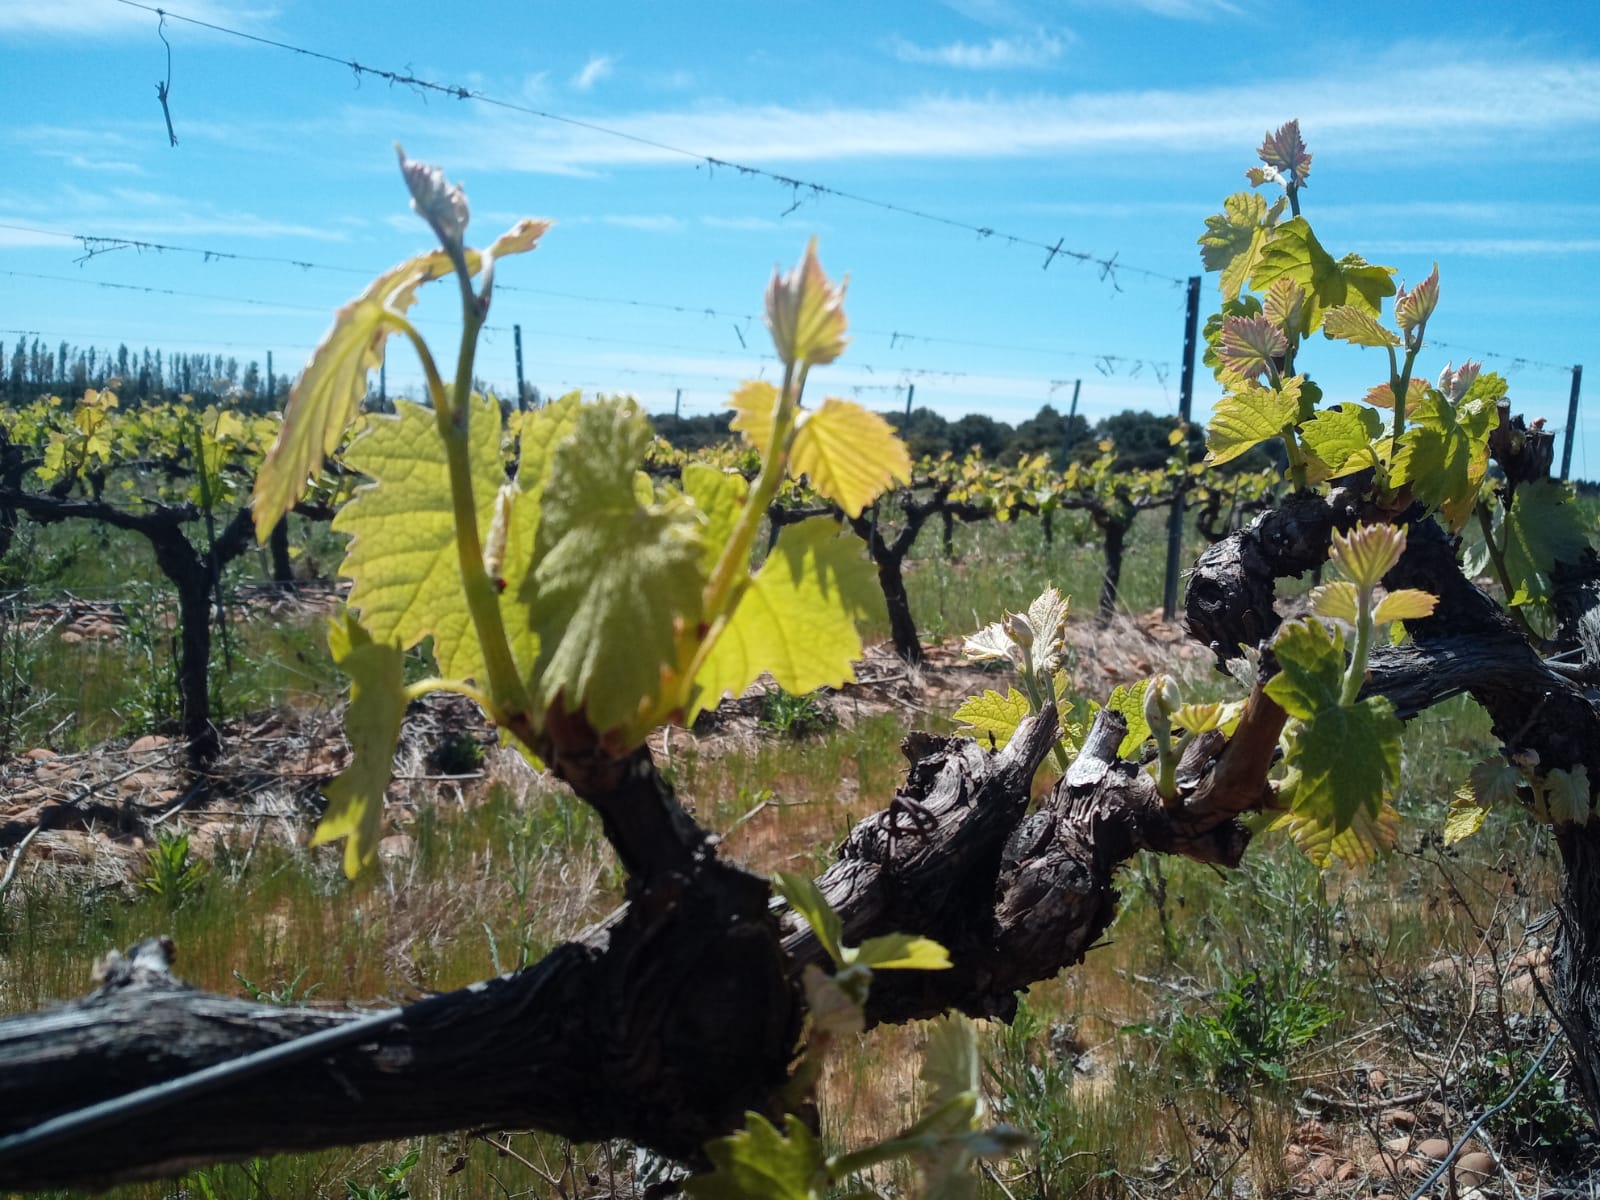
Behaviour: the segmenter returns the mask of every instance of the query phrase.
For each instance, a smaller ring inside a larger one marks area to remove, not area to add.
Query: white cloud
[[[1427,238],[1412,240],[1373,241],[1363,247],[1370,255],[1389,254],[1412,254],[1445,257],[1470,256],[1498,257],[1509,256],[1564,256],[1600,253],[1600,238],[1569,238],[1468,237],[1464,238]]]
[[[32,37],[109,38],[137,33],[147,35],[156,27],[157,15],[108,0],[15,0],[0,6],[0,37]],[[184,0],[183,16],[235,28],[256,29],[277,15],[277,7],[231,3],[227,0]],[[169,13],[168,34],[180,29],[202,36],[211,36],[199,26],[184,22]]]
[[[922,46],[898,37],[892,41],[891,48],[896,58],[907,63],[944,66],[973,71],[1039,68],[1059,60],[1065,45],[1060,37],[1041,32],[1033,37],[993,37],[986,43],[956,42],[940,46]]]
[[[585,65],[573,78],[571,82],[574,89],[581,91],[588,91],[596,84],[610,76],[613,72],[614,60],[610,55],[596,55],[591,57]]]
[[[1167,18],[1187,20],[1208,20],[1219,15],[1239,15],[1242,9],[1230,0],[1089,0],[1093,6],[1109,10],[1136,10]]]
[[[867,158],[956,159],[1221,153],[1236,155],[1288,112],[1299,116],[1318,154],[1357,151],[1366,159],[1403,152],[1409,164],[1450,162],[1483,150],[1593,155],[1600,147],[1593,128],[1600,123],[1600,61],[1507,55],[1419,66],[1410,58],[1407,105],[1388,102],[1388,63],[1374,63],[1362,77],[1346,74],[1178,90],[1112,91],[1024,97],[921,97],[881,107],[701,107],[613,116],[605,124],[632,136],[735,163],[783,164]],[[545,173],[683,161],[669,150],[582,129],[489,113],[439,130],[453,140],[460,169],[509,169]],[[1535,134],[1559,135],[1542,148]]]

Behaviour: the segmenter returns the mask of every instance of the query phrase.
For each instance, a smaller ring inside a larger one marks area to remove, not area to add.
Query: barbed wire
[[[122,248],[159,253],[177,253],[199,256],[206,262],[233,260],[292,266],[305,271],[324,271],[373,277],[375,270],[283,257],[242,254],[210,248],[178,245],[100,234],[76,233],[0,221],[0,228],[77,242],[86,247],[99,247],[96,254]],[[888,337],[890,351],[903,343],[918,343],[1041,355],[1091,363],[1126,364],[1135,372],[1149,366],[1160,376],[1173,369],[1170,362],[1121,354],[991,342],[889,329],[853,327],[852,335]],[[764,318],[754,313],[691,303],[598,295],[496,282],[496,291],[596,304],[622,306],[732,322],[742,350],[748,346],[747,333]],[[222,299],[167,289],[148,289],[199,298]],[[81,265],[94,255],[87,254],[74,261]],[[242,302],[288,307],[254,300]],[[504,327],[487,327],[505,332]]]
[[[1046,253],[1041,269],[1047,269],[1057,257],[1099,268],[1100,279],[1120,291],[1119,275],[1128,274],[1180,288],[1187,282],[1185,278],[1121,263],[1118,251],[1106,256],[1066,247],[1062,236],[1053,243],[951,218],[916,207],[885,200],[707,154],[648,137],[493,96],[464,86],[425,79],[409,71],[396,71],[368,66],[351,57],[343,57],[184,15],[136,0],[117,0],[121,4],[157,15],[160,20],[179,21],[229,36],[346,68],[358,78],[371,76],[424,95],[437,94],[513,112],[618,139],[690,160],[710,171],[724,167],[742,176],[766,179],[790,190],[793,200],[785,215],[797,208],[804,198],[832,197],[893,214],[966,232],[1013,246],[1033,248]]]

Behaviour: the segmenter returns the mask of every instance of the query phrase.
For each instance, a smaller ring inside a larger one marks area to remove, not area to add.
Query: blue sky
[[[295,0],[172,0],[167,12],[475,92],[504,105],[417,91],[170,17],[172,148],[153,85],[169,72],[155,14],[112,0],[2,0],[5,120],[0,126],[0,341],[33,330],[47,341],[221,352],[297,370],[338,306],[378,271],[427,245],[427,229],[408,210],[391,143],[464,181],[481,242],[524,214],[559,222],[536,253],[503,264],[479,374],[509,390],[515,377],[511,326],[522,326],[527,379],[546,390],[632,391],[654,410],[713,411],[739,379],[774,371],[758,314],[765,279],[816,234],[829,272],[850,274],[851,351],[813,385],[883,409],[915,403],[1020,421],[1049,401],[1064,409],[1081,377],[1080,411],[1092,419],[1131,407],[1176,411],[1185,277],[1201,270],[1194,240],[1226,194],[1240,189],[1264,131],[1297,116],[1316,160],[1303,209],[1332,253],[1359,252],[1415,283],[1439,262],[1443,296],[1422,370],[1475,356],[1509,376],[1519,408],[1564,427],[1572,363],[1589,363],[1589,404],[1599,402],[1600,23],[1592,4],[1312,5],[1247,0],[951,0],[947,3],[483,2],[468,6]],[[1333,399],[1356,398],[1386,373],[1378,353],[1319,343],[1302,361]],[[119,237],[344,268],[340,271],[125,249],[92,257],[54,232]],[[948,225],[708,164],[707,155],[948,219]],[[1600,418],[1580,419],[1573,474],[1600,476]],[[450,290],[421,306],[424,329],[452,346]],[[415,366],[394,346],[389,391],[415,386]],[[640,142],[506,108],[517,105],[634,135]],[[1041,251],[1059,244],[1120,266],[1113,272]],[[1202,367],[1195,410],[1202,419],[1217,391]],[[1215,276],[1205,277],[1201,311],[1216,307]],[[192,294],[172,295],[93,286],[102,282]]]

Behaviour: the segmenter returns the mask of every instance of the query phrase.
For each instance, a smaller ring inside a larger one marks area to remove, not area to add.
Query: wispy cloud
[[[572,79],[572,87],[579,91],[588,91],[598,83],[607,78],[613,73],[614,61],[613,57],[608,55],[596,55],[591,57],[585,65]]]
[[[1186,20],[1209,20],[1219,16],[1238,15],[1242,10],[1239,5],[1228,0],[1088,0],[1093,7],[1110,10],[1135,10],[1166,18]]]
[[[1033,37],[993,37],[984,43],[956,42],[938,46],[923,46],[897,36],[891,42],[891,51],[898,60],[908,63],[941,66],[974,71],[1041,68],[1050,65],[1061,57],[1065,44],[1060,36],[1041,33]]]
[[[57,37],[109,39],[137,33],[148,35],[157,19],[153,13],[107,0],[20,0],[0,6],[0,37]],[[235,3],[224,0],[184,0],[183,15],[211,23],[250,30],[258,29],[278,14],[276,6]],[[180,27],[202,36],[208,36],[200,26],[182,23]]]
[[[717,216],[703,216],[698,219],[703,226],[714,229],[743,232],[767,232],[789,227],[784,222],[773,218],[752,216],[725,217]],[[808,225],[808,229],[815,229],[815,226]]]
[[[1373,254],[1413,254],[1446,257],[1471,256],[1499,257],[1512,256],[1564,256],[1600,253],[1600,238],[1463,237],[1459,238],[1434,238],[1382,240],[1367,243],[1363,248]]]
[[[1388,63],[1374,63],[1365,76],[1336,75],[1178,90],[1111,91],[1025,97],[924,97],[880,107],[703,107],[614,116],[605,123],[627,135],[730,161],[767,164],[891,158],[989,160],[1005,157],[1230,153],[1259,141],[1263,130],[1287,113],[1297,114],[1320,154],[1355,149],[1366,157],[1403,151],[1411,162],[1441,162],[1490,147],[1533,155],[1600,152],[1600,60],[1504,55],[1409,67],[1407,106],[1384,102]],[[682,161],[669,150],[592,131],[490,115],[439,129],[453,139],[460,168],[521,170],[544,173]],[[1560,136],[1541,143],[1541,133]]]

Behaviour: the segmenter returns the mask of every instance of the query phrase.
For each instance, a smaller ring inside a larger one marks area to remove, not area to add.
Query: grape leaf
[[[1257,153],[1261,161],[1297,186],[1303,185],[1309,176],[1313,156],[1307,151],[1300,129],[1298,119],[1293,119],[1266,135]]]
[[[1381,325],[1372,313],[1355,305],[1343,304],[1329,309],[1324,318],[1323,332],[1327,338],[1365,347],[1398,347],[1401,343],[1399,336]]]
[[[257,540],[264,544],[273,527],[303,495],[309,478],[320,471],[324,458],[334,450],[358,413],[367,389],[368,373],[382,365],[384,343],[393,330],[391,314],[405,314],[421,285],[451,272],[450,257],[441,250],[410,258],[379,276],[362,294],[336,312],[333,325],[325,335],[290,393],[279,435],[257,473],[252,502]]]
[[[1386,698],[1370,697],[1350,705],[1341,704],[1344,662],[1343,639],[1312,620],[1287,624],[1273,643],[1282,671],[1265,685],[1268,695],[1301,722],[1290,734],[1289,762],[1302,773],[1295,793],[1297,814],[1329,825],[1335,836],[1349,828],[1362,811],[1375,818],[1399,781],[1401,726]]]
[[[1286,354],[1288,345],[1286,335],[1270,320],[1263,315],[1254,317],[1229,317],[1224,322],[1218,349],[1219,356],[1225,365],[1240,377],[1253,380],[1272,367]]]
[[[1302,287],[1306,293],[1305,330],[1316,331],[1328,310],[1348,303],[1376,317],[1381,298],[1395,293],[1389,269],[1371,266],[1353,254],[1337,261],[1324,249],[1303,217],[1296,217],[1274,228],[1250,277],[1250,287],[1264,292],[1280,279],[1288,279]]]
[[[787,275],[774,274],[766,292],[766,320],[780,359],[790,365],[831,363],[842,353],[847,341],[843,299],[847,281],[834,286],[821,267],[817,254],[817,240],[812,238],[801,260]]]
[[[787,1115],[785,1133],[780,1133],[764,1116],[752,1111],[746,1114],[746,1128],[707,1143],[704,1150],[715,1167],[712,1171],[691,1176],[684,1183],[685,1190],[698,1200],[812,1200],[825,1194],[828,1184],[823,1151],[803,1122],[793,1114]]]
[[[703,541],[702,569],[709,576],[731,535],[746,502],[748,484],[741,474],[731,471],[723,471],[701,463],[688,463],[682,470],[683,489],[706,519]]]
[[[1475,764],[1469,771],[1469,789],[1474,800],[1480,805],[1487,806],[1517,803],[1523,782],[1522,770],[1501,757],[1495,756]]]
[[[1408,333],[1413,329],[1426,324],[1436,307],[1439,299],[1439,269],[1436,261],[1429,276],[1413,290],[1401,287],[1397,290],[1394,308],[1396,322],[1402,330]]]
[[[1105,706],[1122,714],[1127,723],[1128,731],[1118,748],[1118,756],[1125,758],[1137,753],[1152,734],[1145,716],[1144,698],[1150,681],[1144,678],[1131,685],[1120,685],[1115,688]]]
[[[518,438],[518,486],[538,503],[549,480],[554,449],[560,442],[574,433],[581,408],[581,394],[572,392],[523,415]]]
[[[1031,709],[1027,697],[1015,687],[1010,687],[1004,695],[989,689],[965,700],[952,715],[961,732],[982,741],[988,740],[993,747],[1002,749],[1008,744],[1022,720],[1029,716]]]
[[[1286,833],[1317,868],[1326,868],[1335,857],[1353,865],[1370,864],[1383,852],[1393,848],[1398,838],[1399,817],[1397,811],[1385,800],[1375,814],[1364,808],[1358,810],[1350,824],[1339,831],[1315,805],[1303,806],[1299,801],[1299,779],[1296,775],[1280,785],[1279,798],[1295,797],[1290,811],[1277,816],[1267,826],[1268,830]]]
[[[352,535],[340,572],[354,581],[349,600],[377,641],[394,642],[405,650],[432,634],[434,657],[446,678],[484,680],[484,659],[465,599],[457,544],[446,450],[432,409],[399,400],[395,416],[375,416],[345,454],[346,465],[372,478],[334,518],[332,529]],[[470,401],[469,458],[479,530],[489,527],[505,472],[500,450],[500,412],[494,400],[477,394]],[[512,503],[505,541],[507,556],[500,569],[510,579],[527,570],[538,498],[524,495]],[[512,587],[500,595],[502,614],[519,669],[528,670],[537,651],[526,606]]]
[[[1328,467],[1328,478],[1337,478],[1375,465],[1378,459],[1372,444],[1382,436],[1382,422],[1375,410],[1359,405],[1347,404],[1317,411],[1312,420],[1301,426],[1300,433],[1307,448]]]
[[[1359,617],[1358,590],[1354,584],[1347,580],[1336,580],[1313,588],[1310,597],[1312,609],[1320,615],[1354,625]]]
[[[829,397],[818,408],[800,413],[790,453],[789,472],[795,479],[805,474],[818,494],[840,506],[852,518],[895,482],[908,483],[911,477],[911,463],[905,446],[885,419],[848,401]]]
[[[838,914],[829,903],[814,880],[804,874],[780,871],[773,874],[771,882],[774,891],[799,915],[805,920],[833,962],[840,967],[847,965],[842,938],[842,923]]]
[[[835,1036],[851,1036],[864,1032],[865,1016],[862,1004],[853,991],[840,984],[839,980],[814,963],[808,963],[802,971],[802,981],[808,1014],[814,1031]]]
[[[1207,461],[1209,465],[1219,465],[1238,457],[1262,442],[1285,436],[1285,431],[1299,420],[1301,376],[1294,376],[1281,381],[1281,390],[1252,385],[1224,397],[1216,404],[1207,429]]]
[[[1411,386],[1423,392],[1413,411],[1410,391],[1406,402],[1414,424],[1404,434],[1393,464],[1392,481],[1396,486],[1410,482],[1415,497],[1430,507],[1438,509],[1453,533],[1459,531],[1473,511],[1488,466],[1488,440],[1498,418],[1495,406],[1491,400],[1466,400],[1454,404],[1437,390],[1415,381]]]
[[[883,601],[872,567],[862,554],[859,539],[840,535],[838,524],[828,517],[817,517],[784,528],[773,551],[744,590],[695,679],[686,721],[691,722],[699,709],[715,705],[724,694],[741,692],[765,670],[786,690],[797,695],[853,680],[853,662],[862,654],[857,620],[882,609]]]
[[[385,792],[392,775],[392,764],[406,706],[401,649],[376,640],[347,612],[329,624],[329,648],[336,663],[351,680],[351,693],[344,724],[353,757],[345,770],[322,790],[330,803],[310,842],[314,846],[345,838],[343,869],[350,879],[376,861]]]
[[[1464,789],[1453,798],[1446,817],[1443,835],[1445,845],[1451,845],[1464,840],[1478,832],[1484,823],[1490,809],[1474,802],[1471,791]]]
[[[1225,301],[1235,301],[1258,263],[1260,252],[1270,230],[1283,210],[1286,201],[1281,199],[1269,208],[1265,199],[1257,193],[1242,190],[1224,199],[1223,213],[1206,218],[1206,231],[1198,240],[1205,270],[1221,272],[1220,284]]]
[[[730,423],[730,429],[739,432],[748,444],[764,457],[769,449],[780,396],[776,387],[770,383],[758,380],[747,382],[734,392],[727,405],[735,411]]]
[[[1545,776],[1545,797],[1549,820],[1556,825],[1569,823],[1580,826],[1588,822],[1592,814],[1591,795],[1586,766],[1579,764],[1570,772],[1561,768],[1553,768]]]
[[[1437,604],[1437,597],[1430,593],[1415,589],[1399,589],[1384,596],[1373,610],[1373,621],[1379,625],[1399,621],[1422,619],[1431,615]]]
[[[949,969],[952,965],[947,950],[940,943],[924,937],[906,934],[891,934],[869,938],[858,947],[845,949],[845,960],[876,970],[904,969],[925,970]]]
[[[1585,518],[1574,500],[1570,485],[1550,479],[1542,479],[1518,485],[1504,525],[1504,558],[1507,571],[1517,590],[1510,600],[1513,605],[1543,600],[1551,594],[1551,572],[1557,562],[1576,562],[1589,544]]]
[[[630,724],[660,693],[664,668],[676,661],[676,631],[698,622],[703,584],[701,526],[691,502],[680,496],[663,503],[640,503],[632,478],[653,438],[649,423],[630,400],[612,399],[581,407],[573,434],[556,445],[537,530],[534,568],[522,590],[538,637],[538,659],[532,679],[536,702],[545,708],[561,700],[568,712],[586,709],[589,723],[598,731],[623,729],[625,741],[641,733]]]

